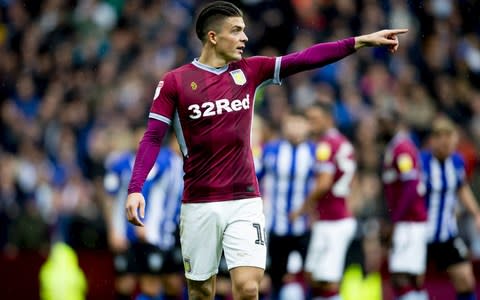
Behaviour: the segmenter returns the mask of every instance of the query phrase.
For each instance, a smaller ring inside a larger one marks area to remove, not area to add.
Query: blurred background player
[[[410,137],[407,127],[400,119],[399,115],[393,112],[383,114],[379,120],[383,136],[389,142],[385,151],[382,177],[387,207],[393,227],[391,250],[389,260],[389,269],[394,292],[396,299],[428,299],[427,293],[422,290],[423,282],[423,276],[426,266],[426,226],[427,214],[424,201],[425,188],[421,180],[421,172],[419,152],[416,146]]]
[[[130,299],[136,288],[137,277],[140,287],[141,294],[135,299],[141,300],[154,299],[181,299],[183,292],[182,260],[179,245],[177,225],[179,220],[180,199],[183,187],[183,177],[182,162],[176,140],[171,134],[168,144],[160,151],[155,164],[148,176],[142,192],[147,200],[145,222],[145,227],[136,227],[126,221],[125,203],[128,185],[132,170],[135,154],[131,152],[112,154],[106,164],[107,172],[104,182],[104,186],[111,198],[111,206],[110,211],[107,215],[110,246],[115,255],[114,265],[117,275],[115,284],[117,299]],[[143,135],[143,129],[136,132]]]
[[[309,125],[304,115],[298,112],[290,112],[283,119],[282,138],[267,143],[264,148],[257,171],[257,175],[261,185],[262,193],[269,209],[267,213],[267,221],[268,237],[267,249],[270,260],[269,272],[272,283],[271,299],[279,299],[280,290],[284,284],[284,278],[287,271],[288,260],[291,253],[296,251],[305,259],[310,235],[307,217],[303,216],[294,221],[289,220],[289,215],[300,208],[308,195],[313,179],[313,166],[315,162],[313,143],[308,142]],[[303,299],[304,295],[297,295],[296,299]]]
[[[426,201],[428,209],[428,260],[433,260],[440,269],[446,270],[455,288],[458,300],[471,300],[476,299],[475,292],[475,280],[471,264],[468,258],[468,248],[459,236],[456,215],[459,202],[473,215],[477,229],[480,230],[480,211],[478,205],[466,178],[464,159],[455,151],[458,139],[455,126],[446,116],[434,120],[430,142],[431,150],[422,152],[422,162],[426,191]]]
[[[316,162],[314,167],[315,177],[315,184],[305,203],[300,210],[294,212],[291,218],[295,219],[307,211],[313,218],[311,239],[307,254],[305,269],[310,274],[313,299],[340,299],[339,292],[339,285],[344,269],[346,252],[354,236],[356,228],[356,222],[347,206],[347,198],[349,197],[351,185],[356,169],[353,145],[335,127],[333,113],[333,108],[331,104],[316,102],[313,106],[307,109],[306,114],[309,120],[315,140],[318,141],[315,151]]]

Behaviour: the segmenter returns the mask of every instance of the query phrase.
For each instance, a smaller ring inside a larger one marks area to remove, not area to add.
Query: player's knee
[[[235,288],[240,299],[256,299],[258,295],[259,291],[259,283],[254,280],[247,280],[243,282],[241,282],[236,284]]]
[[[194,300],[199,300],[210,299],[213,297],[214,291],[213,279],[211,277],[209,280],[203,281],[196,281],[188,280],[188,289],[189,299]]]

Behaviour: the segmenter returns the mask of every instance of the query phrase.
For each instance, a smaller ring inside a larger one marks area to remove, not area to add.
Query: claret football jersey
[[[183,203],[191,203],[233,200],[256,197],[260,196],[250,145],[251,129],[255,96],[260,87],[269,83],[280,84],[280,70],[281,58],[257,56],[234,62],[220,68],[215,68],[202,64],[197,60],[165,74],[156,89],[149,117],[170,124],[174,127],[184,158],[184,186]]]
[[[315,173],[330,173],[334,176],[332,188],[317,201],[317,216],[319,220],[337,220],[351,217],[351,213],[347,206],[347,199],[350,194],[352,181],[356,170],[356,163],[353,146],[346,137],[341,134],[337,129],[331,128],[325,133],[319,141],[316,150],[316,154]]]
[[[384,158],[382,179],[383,181],[388,210],[391,215],[401,207],[402,195],[405,183],[409,181],[413,182],[416,186],[416,192],[411,200],[410,204],[398,221],[403,222],[424,222],[427,218],[427,212],[424,201],[425,187],[421,179],[421,165],[420,156],[418,150],[413,142],[405,132],[398,132],[387,147]]]

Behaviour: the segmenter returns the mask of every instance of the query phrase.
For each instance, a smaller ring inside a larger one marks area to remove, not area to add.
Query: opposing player
[[[116,274],[116,299],[130,299],[135,290],[138,277],[141,294],[137,299],[155,299],[161,294],[164,299],[178,299],[182,296],[184,283],[181,274],[183,270],[181,255],[177,234],[181,195],[183,187],[183,177],[182,162],[175,138],[171,138],[170,146],[165,147],[160,151],[155,163],[146,180],[142,193],[149,200],[146,207],[145,227],[137,227],[127,223],[125,215],[125,199],[135,157],[133,152],[127,152],[120,154],[113,154],[107,162],[107,173],[104,180],[104,188],[110,196],[110,213],[108,218],[108,228],[110,245],[115,255],[114,260]]]
[[[463,158],[455,151],[457,140],[456,129],[452,121],[443,117],[434,121],[432,128],[431,141],[431,150],[422,152],[422,163],[427,194],[426,199],[428,210],[428,248],[427,257],[435,262],[440,269],[447,271],[457,293],[457,300],[469,300],[476,299],[475,292],[475,280],[471,264],[467,258],[468,250],[462,239],[458,235],[457,223],[455,214],[459,200],[473,216],[478,230],[480,227],[480,211],[475,198],[465,178],[465,168]]]
[[[381,127],[384,137],[390,141],[385,150],[382,177],[387,206],[393,228],[392,237],[392,247],[389,259],[389,269],[394,292],[396,299],[428,299],[428,295],[423,290],[423,276],[426,266],[426,226],[427,214],[424,200],[425,188],[421,180],[421,168],[420,155],[417,148],[411,139],[407,129],[395,112],[383,114],[381,120]]]
[[[316,103],[306,111],[315,138],[318,142],[315,152],[316,163],[314,167],[315,177],[315,184],[304,205],[292,215],[293,220],[305,213],[309,213],[313,218],[311,239],[307,254],[305,269],[310,275],[313,299],[339,299],[339,284],[343,274],[346,252],[354,236],[356,226],[356,222],[347,206],[347,199],[350,193],[350,188],[356,168],[353,145],[335,128],[332,105],[324,103]]]
[[[270,259],[269,273],[272,281],[272,300],[278,299],[280,291],[284,283],[283,278],[286,273],[289,256],[295,250],[305,259],[310,236],[308,221],[305,215],[293,222],[289,219],[289,215],[302,206],[311,189],[313,178],[313,168],[315,160],[314,149],[314,144],[308,141],[309,125],[304,115],[297,112],[291,112],[282,119],[282,138],[267,143],[263,149],[257,172],[258,179],[261,185],[264,200],[268,202],[270,207],[267,229],[269,235],[268,242],[268,255]],[[305,297],[301,295],[300,299]]]
[[[338,60],[365,46],[386,46],[392,53],[399,47],[397,35],[408,30],[386,30],[329,43],[317,44],[302,51],[279,57],[260,57],[242,58],[248,38],[245,33],[245,24],[240,10],[230,2],[216,1],[204,7],[198,15],[196,22],[196,32],[203,45],[200,57],[192,62],[165,74],[156,89],[149,117],[148,126],[137,155],[126,206],[129,221],[139,226],[143,225],[138,213],[143,217],[144,199],[140,192],[147,174],[153,165],[162,139],[171,123],[175,128],[184,158],[185,184],[181,214],[181,243],[190,299],[212,299],[215,288],[215,277],[223,248],[232,281],[234,299],[256,299],[265,266],[266,249],[264,231],[264,215],[250,147],[250,133],[255,95],[259,87],[269,83],[280,84],[281,79],[298,72],[320,67]]]

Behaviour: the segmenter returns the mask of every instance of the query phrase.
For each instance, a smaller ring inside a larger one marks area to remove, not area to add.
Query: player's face
[[[242,17],[228,17],[222,22],[220,31],[217,33],[216,38],[217,43],[216,46],[216,50],[218,55],[224,58],[227,63],[233,61],[237,61],[241,59],[246,43],[248,39],[245,33],[245,24]]]
[[[284,136],[287,140],[294,144],[298,144],[306,140],[310,131],[310,127],[308,122],[305,117],[294,115],[289,115],[283,120],[283,124],[282,128]]]
[[[432,149],[436,157],[440,159],[445,159],[454,152],[457,145],[457,137],[455,133],[450,131],[441,131],[443,132],[434,133],[432,137]]]
[[[317,135],[321,134],[325,132],[327,128],[327,118],[330,118],[329,117],[322,109],[315,107],[311,107],[306,111],[306,115],[308,120],[310,124],[311,130],[313,134]]]

